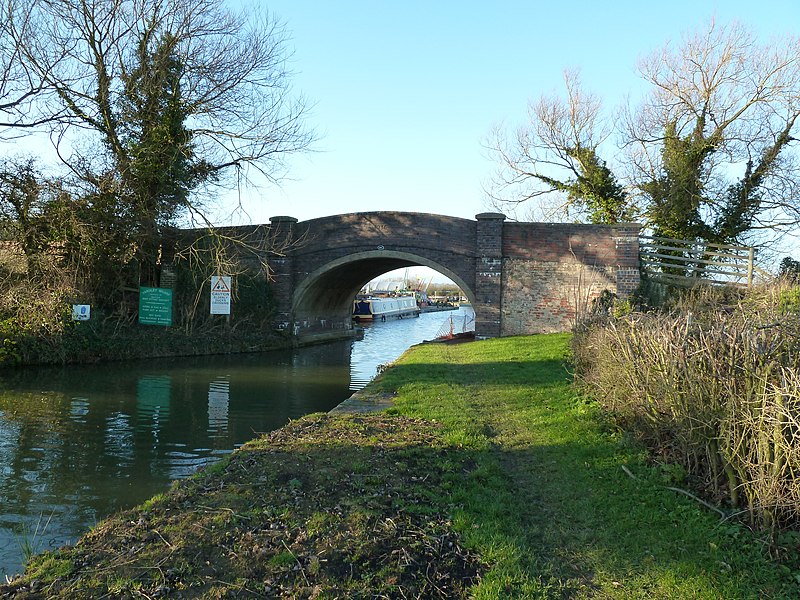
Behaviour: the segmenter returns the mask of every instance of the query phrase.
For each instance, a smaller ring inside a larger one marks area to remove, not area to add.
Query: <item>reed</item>
[[[707,496],[745,514],[753,525],[771,532],[800,525],[800,493],[798,477],[800,455],[800,288],[781,282],[743,293],[697,290],[673,303],[669,310],[613,317],[613,311],[578,328],[572,342],[577,380],[623,424],[646,442],[662,462],[681,464]]]

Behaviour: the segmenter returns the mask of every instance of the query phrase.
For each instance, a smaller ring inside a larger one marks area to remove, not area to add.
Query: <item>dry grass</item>
[[[641,436],[667,462],[678,463],[702,483],[711,497],[747,514],[752,524],[769,531],[800,525],[800,494],[797,470],[800,466],[800,373],[800,289],[784,284],[776,284],[743,294],[721,294],[706,289],[683,298],[669,313],[635,313],[585,326],[574,338],[573,346],[578,378],[602,404]]]
[[[36,556],[27,565],[25,575],[0,588],[0,598],[204,598],[397,598],[464,599],[486,568],[475,552],[465,549],[449,518],[449,491],[472,465],[462,453],[442,442],[440,425],[404,417],[315,415],[299,420],[246,445],[222,463],[189,480],[178,482],[169,492],[138,507],[105,520],[73,546]]]

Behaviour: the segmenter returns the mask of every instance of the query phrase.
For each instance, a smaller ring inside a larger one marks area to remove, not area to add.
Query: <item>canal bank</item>
[[[65,331],[48,337],[37,336],[9,339],[0,365],[4,370],[30,366],[93,364],[153,358],[165,358],[265,352],[300,347],[333,341],[352,339],[354,331],[343,331],[297,340],[275,331],[262,331],[257,328],[232,328],[223,326],[191,332],[179,328],[151,327],[139,325],[110,326],[99,323],[76,322]]]
[[[0,577],[17,573],[23,560],[24,539],[33,538],[36,552],[71,543],[107,515],[131,507],[167,489],[173,480],[190,477],[198,467],[210,465],[251,439],[314,412],[326,412],[366,385],[384,364],[394,360],[411,345],[434,336],[442,321],[440,315],[424,315],[418,319],[394,321],[365,327],[363,338],[270,352],[242,352],[226,354],[104,362],[98,364],[0,369]]]
[[[668,490],[638,448],[624,441],[587,400],[575,397],[562,361],[569,338],[560,335],[492,340],[471,344],[418,346],[406,354],[367,388],[369,393],[393,400],[389,410],[370,414],[312,414],[249,443],[226,460],[135,509],[112,516],[73,547],[34,558],[25,577],[0,588],[0,598],[29,597],[94,598],[106,595],[134,597],[265,597],[586,598],[793,598],[800,592],[791,564],[775,565],[752,534],[730,522],[721,527],[717,516],[692,500]]]

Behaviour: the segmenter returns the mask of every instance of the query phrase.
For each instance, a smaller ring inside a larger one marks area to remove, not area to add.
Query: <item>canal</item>
[[[31,368],[0,372],[0,576],[19,572],[27,550],[40,551],[70,543],[111,512],[131,507],[168,488],[170,481],[186,477],[263,432],[270,431],[306,414],[330,410],[370,381],[380,365],[392,361],[413,344],[433,338],[450,315],[462,320],[472,310],[463,308],[455,312],[426,313],[419,317],[365,325],[363,339],[270,353],[164,359],[61,368]]]

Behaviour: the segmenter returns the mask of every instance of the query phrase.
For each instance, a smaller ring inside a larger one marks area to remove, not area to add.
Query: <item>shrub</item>
[[[0,366],[62,361],[62,338],[73,326],[71,315],[71,303],[67,301],[73,291],[68,288],[40,285],[30,281],[18,280],[0,292]]]
[[[626,426],[636,432],[665,461],[679,464],[713,496],[747,512],[752,523],[767,530],[800,524],[800,374],[796,371],[800,363],[800,315],[793,300],[799,292],[784,282],[749,292],[698,290],[673,303],[670,311],[613,315],[578,329],[572,341],[577,380]]]

